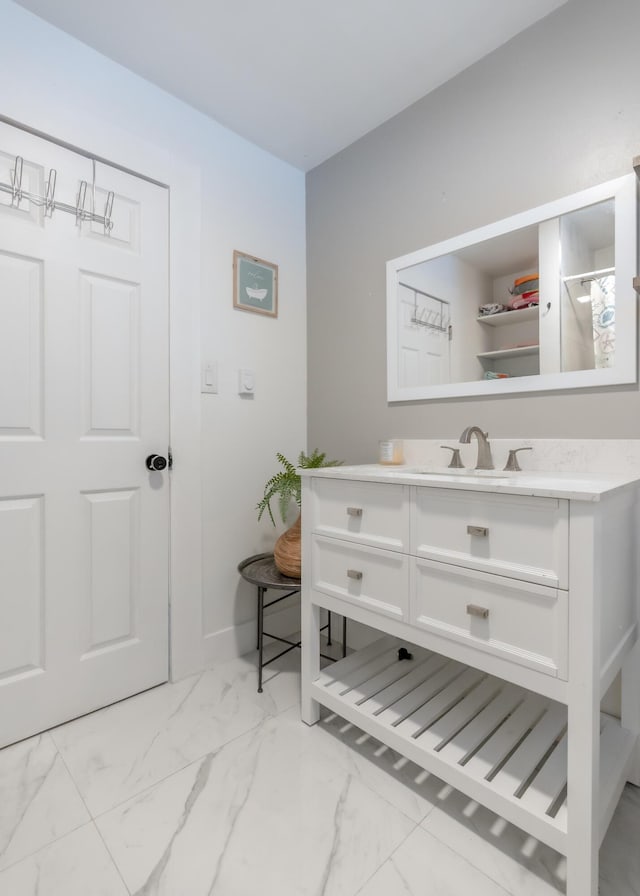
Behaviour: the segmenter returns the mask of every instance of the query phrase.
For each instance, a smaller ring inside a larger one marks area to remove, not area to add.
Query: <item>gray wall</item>
[[[385,263],[391,258],[632,171],[632,158],[640,154],[640,3],[636,0],[571,0],[565,6],[317,168],[307,175],[308,311],[308,444],[350,462],[375,461],[379,438],[456,438],[467,424],[478,423],[495,438],[640,438],[640,397],[637,386],[510,397],[413,402],[389,405],[386,400]]]

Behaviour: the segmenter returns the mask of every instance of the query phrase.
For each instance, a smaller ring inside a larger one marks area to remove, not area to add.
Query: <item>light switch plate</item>
[[[247,369],[239,369],[239,394],[244,395],[253,395],[255,391],[255,374],[253,370]]]
[[[202,364],[201,375],[201,392],[203,393],[218,394],[218,367],[217,362],[206,362]]]

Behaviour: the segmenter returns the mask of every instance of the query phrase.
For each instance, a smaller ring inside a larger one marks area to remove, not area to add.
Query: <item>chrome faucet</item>
[[[465,428],[458,441],[463,444],[470,444],[472,435],[476,436],[478,444],[478,451],[476,469],[487,470],[493,470],[494,466],[492,457],[490,444],[488,440],[488,433],[483,432],[477,425]]]

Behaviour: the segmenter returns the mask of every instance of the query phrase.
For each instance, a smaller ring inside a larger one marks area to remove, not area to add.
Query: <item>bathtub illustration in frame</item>
[[[277,318],[278,304],[278,269],[277,265],[234,249],[233,259],[234,279],[234,307],[242,310],[255,312]]]

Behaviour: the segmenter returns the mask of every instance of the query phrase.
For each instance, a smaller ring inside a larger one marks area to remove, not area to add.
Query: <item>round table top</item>
[[[266,553],[252,556],[242,561],[238,566],[238,570],[244,579],[258,586],[277,589],[292,589],[300,586],[301,579],[284,576],[275,565],[273,553]]]

